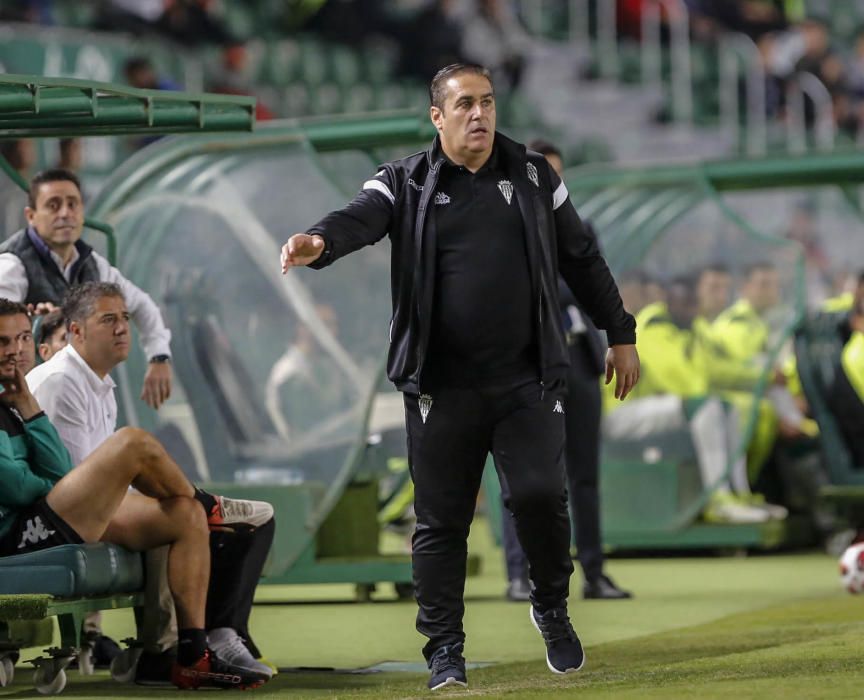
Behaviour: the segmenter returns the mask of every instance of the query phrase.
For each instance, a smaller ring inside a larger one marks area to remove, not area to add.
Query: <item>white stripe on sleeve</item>
[[[568,191],[563,180],[553,194],[553,209],[556,210],[566,201],[569,195]]]
[[[395,203],[395,197],[388,187],[383,183],[381,181],[372,179],[365,182],[363,186],[363,190],[376,190],[385,195],[392,204]]]

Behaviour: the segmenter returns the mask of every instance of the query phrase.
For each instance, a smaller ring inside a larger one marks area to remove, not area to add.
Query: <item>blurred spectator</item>
[[[295,340],[272,366],[267,380],[265,392],[265,406],[280,435],[286,438],[296,438],[323,418],[329,418],[350,408],[356,400],[351,387],[341,372],[335,370],[329,354],[323,350],[313,330],[302,322],[297,328]],[[333,306],[323,303],[315,304],[315,311],[325,332],[329,332],[334,338],[338,336],[338,320]]]
[[[864,98],[864,27],[861,27],[856,34],[853,50],[849,65],[849,79],[850,87],[858,99]]]
[[[715,347],[726,358],[737,361],[743,366],[764,370],[771,350],[773,330],[767,320],[772,312],[782,302],[779,273],[775,266],[768,262],[755,262],[748,267],[741,291],[741,298],[719,315],[712,325],[711,334]],[[804,416],[800,406],[786,387],[782,371],[778,368],[771,368],[775,382],[766,390],[766,396],[772,403],[779,419],[780,435],[789,438],[817,435],[818,430],[812,420]]]
[[[698,311],[697,321],[708,323],[713,322],[722,311],[729,306],[731,301],[732,285],[732,277],[727,267],[721,264],[711,264],[702,269],[699,275],[697,285]]]
[[[665,301],[665,291],[657,279],[640,269],[629,271],[622,276],[619,282],[619,289],[625,309],[632,314],[637,314],[647,305],[660,301]]]
[[[462,27],[459,21],[456,0],[431,0],[404,29],[403,33],[401,69],[405,75],[417,78],[427,82],[441,67],[464,61],[462,50]]]
[[[504,0],[476,0],[473,12],[469,13],[464,22],[463,53],[468,60],[485,66],[491,71],[496,87],[507,89],[515,89],[520,83],[525,62],[525,55],[531,44],[531,40],[507,4]]]
[[[158,75],[150,59],[143,56],[133,56],[126,60],[123,67],[123,74],[128,84],[133,87],[143,89],[174,90],[182,90],[181,86],[170,79]]]
[[[799,243],[805,255],[806,294],[808,302],[816,307],[830,294],[832,285],[831,274],[831,263],[825,251],[817,229],[817,223],[814,208],[806,203],[798,203],[793,209],[785,236],[789,240]]]
[[[210,91],[222,94],[237,95],[254,95],[254,81],[249,69],[249,60],[248,51],[244,42],[235,41],[230,43],[222,49],[221,60],[221,68],[209,88]],[[269,120],[275,117],[274,113],[258,99],[256,105],[256,120]]]
[[[126,60],[123,67],[123,72],[127,82],[130,86],[141,89],[160,90],[182,90],[181,86],[169,79],[159,76],[149,58],[142,56],[133,56]],[[127,139],[127,146],[133,150],[137,150],[158,140],[160,136],[147,136],[143,137]]]
[[[56,167],[76,172],[80,171],[83,160],[83,152],[81,139],[77,138],[60,139],[58,146],[59,150],[59,159]]]
[[[789,22],[803,19],[803,11],[797,0],[684,0],[693,18],[703,23],[707,21],[715,24],[721,29],[744,33],[753,38],[757,38],[769,32],[785,29]]]
[[[4,173],[0,173],[0,223],[4,227],[0,231],[0,240],[4,239],[23,227],[26,223],[24,211],[28,201],[27,192]],[[29,182],[31,171],[35,165],[37,156],[35,145],[31,140],[22,139],[0,141],[0,154],[7,162],[25,181]]]
[[[155,26],[164,11],[165,0],[100,0],[100,5],[93,28],[99,30],[131,33],[136,35],[155,30]]]
[[[107,31],[125,31],[138,35],[149,32],[161,34],[185,46],[192,46],[210,43],[224,43],[230,40],[230,35],[216,14],[215,5],[211,0],[103,0],[94,28]]]
[[[386,0],[327,0],[323,5],[311,18],[304,28],[319,33],[326,39],[345,44],[358,45],[373,35],[380,34],[397,36],[401,28],[388,17]]]
[[[191,46],[209,43],[225,44],[233,38],[217,16],[214,9],[215,3],[210,0],[172,0],[165,3],[165,9],[155,26],[165,35],[186,46]]]
[[[0,4],[0,20],[36,23],[43,25],[54,25],[54,4],[53,0],[7,0]]]

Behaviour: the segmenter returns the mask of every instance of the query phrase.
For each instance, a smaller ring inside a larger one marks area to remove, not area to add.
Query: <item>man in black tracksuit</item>
[[[393,312],[387,375],[404,394],[410,466],[415,486],[416,529],[413,539],[414,586],[419,608],[416,628],[429,639],[423,651],[431,669],[430,688],[466,684],[462,622],[467,538],[486,455],[491,451],[510,494],[509,502],[533,580],[531,619],[546,641],[548,667],[557,674],[580,669],[585,657],[567,616],[566,602],[572,569],[564,471],[564,380],[568,359],[558,308],[557,274],[559,270],[586,311],[608,335],[607,377],[617,374],[616,397],[623,398],[639,378],[634,319],[626,312],[595,238],[583,228],[564,186],[542,157],[495,131],[495,103],[489,72],[478,66],[457,64],[441,70],[432,81],[430,116],[439,133],[429,150],[384,165],[344,209],[331,213],[305,233],[292,235],[281,251],[283,272],[301,264],[320,269],[349,253],[390,235]]]

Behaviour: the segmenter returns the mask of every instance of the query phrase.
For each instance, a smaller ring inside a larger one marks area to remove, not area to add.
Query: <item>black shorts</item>
[[[19,511],[11,529],[0,540],[0,556],[8,556],[41,550],[64,544],[82,544],[83,540],[77,532],[51,509],[44,498]]]

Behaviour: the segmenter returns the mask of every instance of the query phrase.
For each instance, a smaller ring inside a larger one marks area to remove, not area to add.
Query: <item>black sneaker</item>
[[[451,686],[467,687],[467,681],[465,665],[465,660],[462,653],[465,646],[461,643],[441,647],[434,652],[429,661],[429,666],[431,674],[428,686],[432,691]]]
[[[546,656],[548,668],[554,673],[559,674],[575,672],[581,669],[585,661],[585,655],[581,644],[571,624],[565,607],[551,609],[542,614],[538,613],[532,605],[530,609],[531,620],[535,627],[542,635],[547,648]]]
[[[177,658],[176,653],[176,647],[172,647],[160,653],[142,651],[135,668],[134,682],[139,685],[148,686],[168,687],[172,686],[172,670]]]

